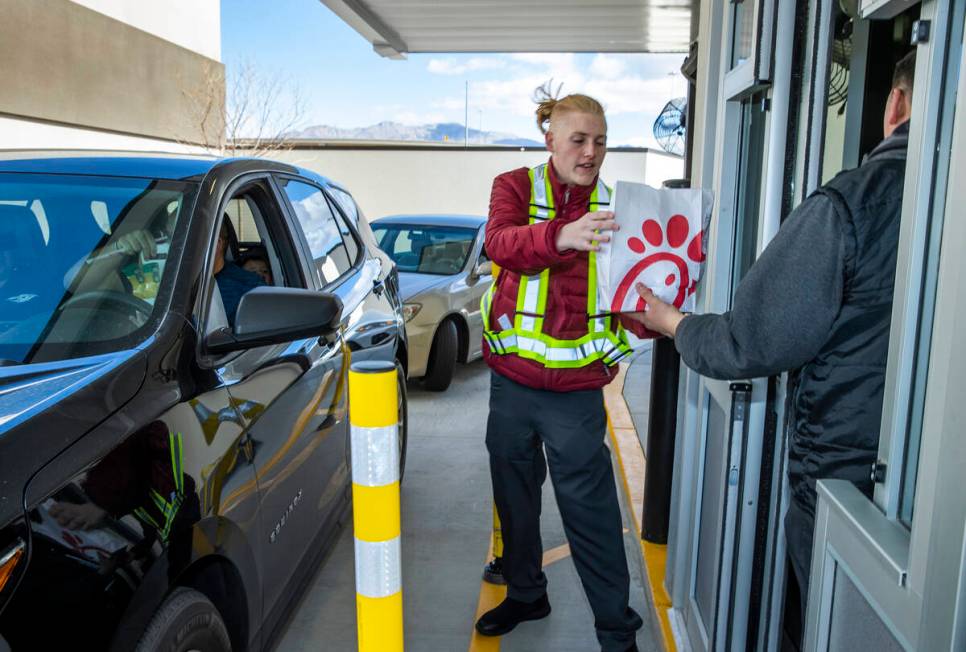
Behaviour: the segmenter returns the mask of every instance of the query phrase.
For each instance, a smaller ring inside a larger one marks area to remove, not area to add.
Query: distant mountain
[[[407,125],[390,121],[384,121],[375,125],[359,128],[347,129],[323,125],[312,126],[287,133],[286,137],[295,138],[330,140],[369,140],[437,142],[462,143],[464,139],[464,126],[457,123],[444,123],[417,125]],[[473,145],[481,144],[515,146],[544,146],[540,141],[523,138],[507,133],[484,131],[470,128],[468,134],[468,144]]]

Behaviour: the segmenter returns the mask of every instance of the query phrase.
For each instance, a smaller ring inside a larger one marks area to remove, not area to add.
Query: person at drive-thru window
[[[481,616],[475,627],[481,635],[503,635],[523,621],[541,619],[550,613],[539,528],[541,489],[548,467],[573,560],[594,614],[597,637],[604,652],[637,650],[635,639],[643,620],[629,605],[629,581],[621,518],[609,450],[604,443],[606,424],[602,388],[616,376],[616,364],[632,351],[620,320],[598,313],[594,253],[618,226],[608,208],[611,191],[597,176],[606,152],[606,122],[602,105],[586,95],[569,95],[557,101],[546,87],[538,89],[537,121],[551,153],[549,162],[531,169],[521,168],[500,175],[494,180],[486,232],[487,253],[502,270],[483,299],[484,357],[492,372],[486,443],[490,456],[491,479],[503,537],[503,574],[507,584],[507,599]],[[647,332],[638,322],[624,320],[642,335]]]
[[[801,601],[797,608],[786,607],[786,630],[795,645],[800,637],[808,590],[818,478],[848,479],[870,497],[873,493],[872,469],[877,455],[883,398],[915,65],[915,50],[897,62],[883,118],[884,139],[855,170],[842,172],[798,206],[739,284],[730,311],[723,314],[684,315],[642,286],[637,289],[647,304],[647,311],[634,315],[650,328],[673,338],[685,364],[705,376],[722,379],[761,377],[791,370],[786,411],[789,440],[788,476],[792,497],[784,523],[792,576],[787,599]],[[790,627],[788,618],[800,619]]]

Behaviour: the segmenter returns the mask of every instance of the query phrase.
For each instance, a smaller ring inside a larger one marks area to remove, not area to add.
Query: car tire
[[[207,597],[199,591],[184,587],[179,587],[173,591],[154,615],[136,647],[136,652],[231,652],[230,638],[224,623],[217,609]]]
[[[406,471],[406,449],[409,444],[409,400],[406,394],[406,371],[397,359],[396,364],[396,388],[399,405],[398,409],[399,413],[399,481],[402,482],[403,475]]]
[[[451,383],[456,363],[458,337],[456,324],[449,318],[440,324],[434,336],[427,366],[427,372],[423,379],[424,387],[431,391],[445,391]]]

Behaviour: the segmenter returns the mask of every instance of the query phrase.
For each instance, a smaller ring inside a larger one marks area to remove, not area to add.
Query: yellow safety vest
[[[588,333],[575,340],[557,339],[543,333],[550,274],[549,267],[538,274],[520,276],[514,321],[510,327],[495,331],[490,322],[490,308],[496,287],[496,279],[481,299],[484,336],[492,353],[499,355],[513,353],[523,358],[536,361],[548,368],[580,368],[600,360],[610,367],[631,352],[625,331],[618,322],[612,331],[612,317],[608,314],[598,314],[597,304],[596,252],[589,252],[587,276],[588,281],[587,298]],[[546,164],[528,170],[531,183],[529,225],[555,217],[552,191]],[[590,197],[589,210],[594,211],[610,204],[611,190],[599,179]]]

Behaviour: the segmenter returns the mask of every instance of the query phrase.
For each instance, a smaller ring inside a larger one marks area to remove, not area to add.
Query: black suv
[[[397,364],[402,454],[405,448],[405,337],[395,267],[381,251],[349,193],[313,172],[265,160],[90,154],[0,152],[0,650],[261,650],[269,645],[284,613],[347,519],[350,496],[347,370],[351,360],[383,360]]]

